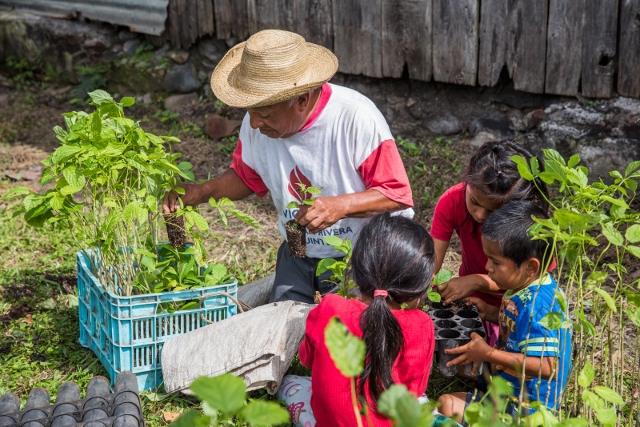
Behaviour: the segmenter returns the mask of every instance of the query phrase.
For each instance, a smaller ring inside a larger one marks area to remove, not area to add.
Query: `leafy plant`
[[[54,130],[62,146],[42,162],[45,166],[40,184],[54,183],[54,188],[43,194],[35,194],[25,187],[15,187],[5,194],[4,199],[24,194],[23,207],[13,214],[23,214],[28,224],[38,227],[48,225],[69,229],[78,246],[84,250],[102,284],[112,292],[124,295],[161,288],[166,289],[194,284],[187,280],[198,276],[197,269],[204,264],[204,247],[201,234],[208,231],[208,224],[205,218],[193,207],[182,207],[176,214],[185,218],[185,227],[193,243],[192,247],[167,264],[161,259],[159,241],[159,230],[162,223],[161,206],[164,195],[180,182],[194,179],[188,162],[174,164],[180,155],[167,152],[164,143],[177,142],[177,138],[159,137],[143,131],[138,123],[124,117],[123,108],[134,104],[134,98],[124,98],[119,102],[114,101],[108,93],[100,90],[88,93],[96,110],[90,114],[79,112],[64,113],[66,130],[56,126]],[[210,201],[225,225],[229,213],[252,225],[258,224],[254,219],[234,208],[233,202],[226,200]],[[153,272],[169,274],[168,278],[152,280]],[[182,262],[183,256],[193,256],[193,261]],[[183,188],[177,187],[177,193],[184,192]],[[211,283],[208,278],[201,283]],[[89,253],[88,248],[98,249]]]
[[[204,414],[192,409],[188,410],[177,420],[170,425],[174,427],[189,427],[198,426],[203,427],[211,425],[237,425],[232,423],[233,419],[246,422],[255,427],[264,427],[282,425],[290,422],[290,417],[287,411],[275,402],[262,400],[251,400],[247,403],[246,392],[246,387],[243,380],[231,374],[225,374],[214,378],[200,377],[193,381],[189,388],[201,400]]]
[[[296,183],[297,187],[298,186],[303,197],[302,203],[309,206],[313,206],[314,201],[313,196],[321,194],[321,189],[313,186],[307,186],[302,183]],[[292,209],[298,207],[300,203],[294,201],[287,204],[286,209]]]
[[[348,297],[352,296],[352,292],[357,286],[353,279],[349,278],[348,267],[352,254],[352,242],[348,239],[342,239],[336,236],[327,236],[322,240],[330,246],[346,255],[340,261],[333,258],[325,258],[320,261],[316,269],[316,276],[319,276],[327,271],[331,271],[333,273],[329,280],[338,287],[338,294],[344,297]]]
[[[640,387],[639,357],[640,347],[640,294],[637,289],[640,282],[627,268],[640,259],[640,214],[632,209],[640,175],[640,161],[631,162],[622,173],[618,171],[609,172],[614,182],[607,185],[601,180],[589,184],[587,167],[579,166],[579,156],[574,155],[567,162],[557,151],[546,149],[544,153],[544,171],[536,157],[529,162],[518,156],[513,157],[523,178],[530,180],[538,177],[548,184],[559,186],[557,200],[549,200],[553,213],[551,219],[536,219],[537,224],[530,231],[532,238],[544,238],[553,243],[547,262],[553,257],[557,260],[557,273],[565,288],[566,300],[559,294],[558,299],[564,309],[573,304],[574,351],[574,372],[578,372],[563,396],[564,404],[559,415],[580,414],[593,423],[597,421],[603,425],[612,425],[626,419],[631,424],[639,415],[639,396],[632,391]],[[553,329],[560,326],[555,313],[551,313],[544,319]],[[590,390],[585,388],[593,383],[598,384]],[[614,406],[605,406],[606,401]]]
[[[434,277],[432,283],[432,289],[437,288],[441,284],[449,281],[453,277],[453,272],[449,270],[445,269],[441,269]],[[428,292],[427,296],[430,301],[437,303],[441,302],[441,295],[436,291],[432,290]]]

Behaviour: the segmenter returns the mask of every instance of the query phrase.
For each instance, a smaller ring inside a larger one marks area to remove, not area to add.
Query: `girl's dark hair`
[[[386,302],[401,305],[423,296],[430,286],[434,267],[434,242],[423,226],[412,220],[402,216],[385,213],[373,217],[361,230],[351,258],[352,275],[362,294],[374,298],[371,304],[360,316],[360,324],[367,350],[364,370],[359,379],[359,394],[365,396],[365,384],[368,384],[369,395],[376,402],[382,392],[393,384],[392,367],[398,355],[404,346],[404,338],[400,325]],[[388,297],[379,296],[373,297],[375,290],[383,290],[388,292]]]
[[[546,211],[548,210],[548,190],[546,184],[538,178],[533,181],[529,181],[521,177],[516,165],[510,158],[515,155],[519,155],[529,162],[534,156],[530,151],[510,140],[487,142],[480,147],[468,164],[464,180],[467,184],[477,189],[487,198],[498,201],[502,204],[512,200],[529,200],[536,204]],[[544,170],[542,160],[539,160],[540,170]]]
[[[544,257],[549,248],[549,244],[547,240],[540,239],[532,240],[528,233],[529,228],[535,224],[533,217],[542,218],[549,218],[543,209],[529,201],[520,200],[508,202],[489,216],[482,226],[482,234],[484,238],[500,247],[501,256],[513,261],[518,269],[523,262],[534,257],[542,263],[545,261]]]

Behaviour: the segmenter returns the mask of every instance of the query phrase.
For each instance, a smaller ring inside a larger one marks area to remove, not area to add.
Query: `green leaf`
[[[614,205],[627,209],[629,208],[629,206],[625,201],[621,199],[617,199],[606,195],[599,196],[601,200],[607,201],[613,204]]]
[[[538,175],[540,171],[539,168],[539,162],[538,158],[534,156],[530,160],[530,169],[534,176]]]
[[[405,385],[393,384],[381,394],[378,404],[378,411],[392,420],[395,427],[430,427],[433,421],[431,413],[422,410],[421,406],[416,397],[408,391]]]
[[[335,248],[342,245],[343,241],[344,240],[336,236],[328,236],[323,238],[323,241],[327,244]]]
[[[449,281],[453,277],[453,273],[451,270],[443,269],[442,269],[434,276],[432,284],[436,286]]]
[[[348,377],[356,377],[360,375],[363,370],[366,351],[365,345],[363,341],[350,333],[344,324],[334,317],[329,322],[325,330],[325,342],[332,359],[342,374]]]
[[[544,156],[551,160],[556,162],[564,167],[565,163],[564,158],[563,158],[558,151],[551,149],[543,149]]]
[[[626,167],[625,172],[625,176],[627,176],[636,171],[636,169],[640,168],[640,161],[633,161]]]
[[[617,313],[617,311],[615,303],[613,299],[604,289],[600,288],[594,288],[594,292],[595,291],[603,298],[610,310],[614,312],[615,313]]]
[[[562,420],[558,425],[557,423],[557,427],[588,427],[589,423],[588,419],[584,418],[569,418]]]
[[[182,187],[175,187],[173,190],[176,194],[183,195],[185,194],[185,189]]]
[[[205,402],[212,408],[219,411],[227,417],[236,414],[244,405],[245,401],[246,387],[243,380],[231,374],[224,374],[214,378],[200,377],[193,381],[189,387],[199,399]]]
[[[258,400],[254,400],[245,407],[241,412],[241,416],[254,427],[265,427],[286,424],[290,422],[290,416],[287,410],[276,403],[271,401]]]
[[[628,242],[632,243],[636,243],[640,242],[640,224],[633,224],[626,230],[625,235],[626,238]]]
[[[0,196],[0,200],[5,200],[13,197],[30,194],[31,192],[32,191],[28,188],[23,186],[18,186],[20,187],[15,187],[11,189],[1,197]]]
[[[230,198],[222,197],[224,198],[220,198],[217,202],[217,205],[220,207],[233,207],[235,206],[234,202],[229,199]]]
[[[429,291],[427,295],[429,300],[435,303],[437,303],[441,302],[441,296],[438,292],[430,291]]]
[[[594,392],[606,401],[615,404],[623,406],[625,405],[625,402],[621,396],[615,391],[608,387],[604,386],[594,386],[593,389]]]
[[[637,181],[636,181],[632,179],[628,179],[624,181],[626,187],[632,191],[635,192],[637,189],[638,185]]]
[[[629,291],[625,291],[625,295],[627,299],[628,303],[635,307],[640,308],[640,293],[633,292]]]
[[[558,302],[560,306],[562,311],[566,313],[568,309],[565,297],[561,291],[555,288],[554,292],[554,296],[555,298]]]
[[[88,93],[88,94],[91,99],[93,104],[98,106],[109,102],[113,102],[113,99],[106,91],[102,90],[98,90]]]
[[[640,258],[640,246],[630,245],[629,246],[625,246],[625,249],[630,253],[635,256],[635,257]]]
[[[187,409],[179,418],[170,424],[170,427],[202,427],[210,425],[210,417],[204,416],[197,411],[193,409]]]
[[[484,410],[484,408],[482,404],[478,402],[475,402],[470,404],[466,407],[464,411],[464,415],[465,419],[470,426],[475,426],[479,422],[482,417]]]
[[[123,97],[120,102],[120,103],[123,107],[127,107],[135,104],[135,98],[131,97]]]
[[[85,183],[85,178],[83,174],[77,170],[75,166],[71,165],[63,170],[62,173],[67,182],[70,186],[80,188],[84,187]]]
[[[582,400],[588,407],[597,411],[604,408],[604,401],[594,393],[589,390],[585,390],[582,394]]]
[[[580,158],[578,154],[573,154],[569,159],[567,163],[567,165],[569,168],[573,168],[575,166],[580,162]]]
[[[622,246],[624,242],[624,239],[622,234],[609,223],[603,224],[602,229],[602,233],[607,239],[611,243],[616,246]]]
[[[234,216],[241,221],[246,224],[254,228],[258,229],[262,229],[257,219],[250,215],[237,209],[233,208],[229,208],[228,213]]]
[[[554,181],[558,178],[557,174],[550,172],[546,171],[542,171],[538,176],[541,180],[547,184],[553,184]]]
[[[551,330],[555,330],[559,329],[562,325],[563,319],[564,317],[562,313],[554,312],[549,312],[538,322],[545,328]]]
[[[289,203],[286,206],[287,209],[294,209],[299,207],[299,203],[294,201]]]
[[[533,180],[534,176],[529,168],[529,163],[522,157],[518,155],[514,156],[511,156],[511,160],[515,163],[520,174],[523,178],[529,181]]]
[[[322,274],[327,271],[332,270],[332,268],[337,262],[335,259],[331,258],[323,258],[318,264],[316,270],[316,276],[320,276]]]
[[[582,387],[586,387],[590,386],[595,377],[595,370],[590,361],[587,360],[585,364],[578,377],[578,384]]]
[[[596,410],[596,418],[605,426],[615,426],[618,421],[618,417],[616,411],[612,408],[608,408],[604,409]]]
[[[313,195],[319,195],[321,194],[321,190],[319,188],[312,186],[306,188],[306,192]]]
[[[185,218],[189,223],[193,223],[200,231],[204,232],[209,230],[209,226],[205,218],[196,211],[186,211],[185,214]]]
[[[66,145],[57,148],[52,155],[51,158],[54,164],[59,164],[63,163],[67,160],[72,157],[76,154],[82,151],[81,147]]]
[[[207,286],[212,286],[218,284],[227,274],[227,269],[224,265],[217,263],[209,265],[204,273],[205,279]]]

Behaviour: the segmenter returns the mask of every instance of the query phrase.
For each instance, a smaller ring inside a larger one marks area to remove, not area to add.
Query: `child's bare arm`
[[[463,346],[445,350],[447,354],[460,354],[446,365],[451,366],[459,364],[486,362],[517,372],[521,371],[523,366],[525,375],[537,377],[539,376],[544,379],[549,379],[553,373],[553,369],[554,361],[558,358],[552,357],[544,357],[526,356],[521,353],[512,353],[496,349],[490,346],[477,334],[473,333],[471,337],[471,342]]]

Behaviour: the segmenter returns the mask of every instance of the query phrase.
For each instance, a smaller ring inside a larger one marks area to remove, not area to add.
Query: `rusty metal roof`
[[[52,16],[67,17],[74,17],[79,16],[99,21],[130,27],[131,31],[155,35],[159,35],[164,31],[169,0],[0,0],[0,6]]]

